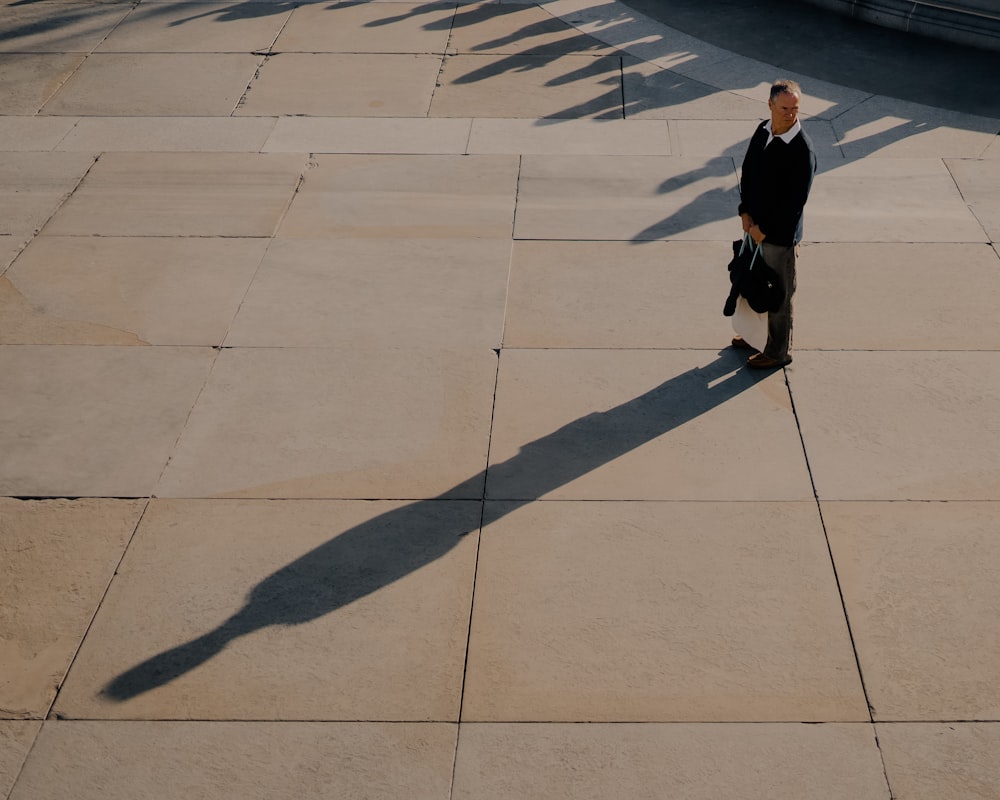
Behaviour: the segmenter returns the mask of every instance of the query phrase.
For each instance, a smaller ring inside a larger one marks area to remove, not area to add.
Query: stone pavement
[[[21,800],[149,798],[625,799],[930,800],[1000,797],[1000,580],[1000,422],[1000,119],[916,103],[803,74],[804,113],[820,157],[800,269],[794,365],[767,375],[751,374],[728,345],[725,262],[736,234],[736,167],[778,69],[602,0],[486,4],[17,1],[0,8],[0,596],[0,797]]]

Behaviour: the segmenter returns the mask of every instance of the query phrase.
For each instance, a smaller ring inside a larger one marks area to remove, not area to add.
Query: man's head
[[[771,86],[769,99],[768,103],[771,115],[772,131],[775,135],[779,135],[789,130],[796,123],[798,116],[800,99],[802,94],[800,86],[793,80],[778,80]]]

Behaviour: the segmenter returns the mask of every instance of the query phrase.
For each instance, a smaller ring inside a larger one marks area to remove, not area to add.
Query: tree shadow
[[[732,350],[723,350],[713,362],[676,375],[643,394],[606,411],[591,413],[521,447],[516,455],[473,476],[435,498],[416,501],[380,515],[339,534],[263,579],[250,591],[242,608],[213,630],[154,656],[112,679],[101,692],[106,698],[121,702],[167,684],[213,658],[232,641],[267,627],[302,624],[330,614],[407,576],[445,555],[475,529],[437,513],[444,498],[469,495],[505,502],[488,504],[492,516],[481,523],[488,524],[727,402],[757,384],[762,378],[745,367],[743,359]]]

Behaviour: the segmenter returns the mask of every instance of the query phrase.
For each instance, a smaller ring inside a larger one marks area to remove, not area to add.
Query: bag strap
[[[739,255],[742,255],[749,243],[752,247],[753,242],[748,232],[744,232],[744,234],[740,248]]]

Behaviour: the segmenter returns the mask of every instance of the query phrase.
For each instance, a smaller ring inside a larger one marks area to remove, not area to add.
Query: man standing
[[[768,338],[763,352],[752,354],[747,363],[750,368],[767,369],[783,366],[791,362],[792,300],[796,285],[795,272],[796,257],[803,230],[803,211],[817,166],[813,145],[798,120],[801,89],[795,81],[781,79],[772,85],[768,102],[771,118],[760,124],[751,138],[742,166],[740,186],[741,201],[738,210],[744,231],[757,243],[762,245],[761,256],[782,277],[786,292],[785,300],[779,311],[768,313]],[[732,343],[735,348],[753,349],[748,342],[737,336]]]

